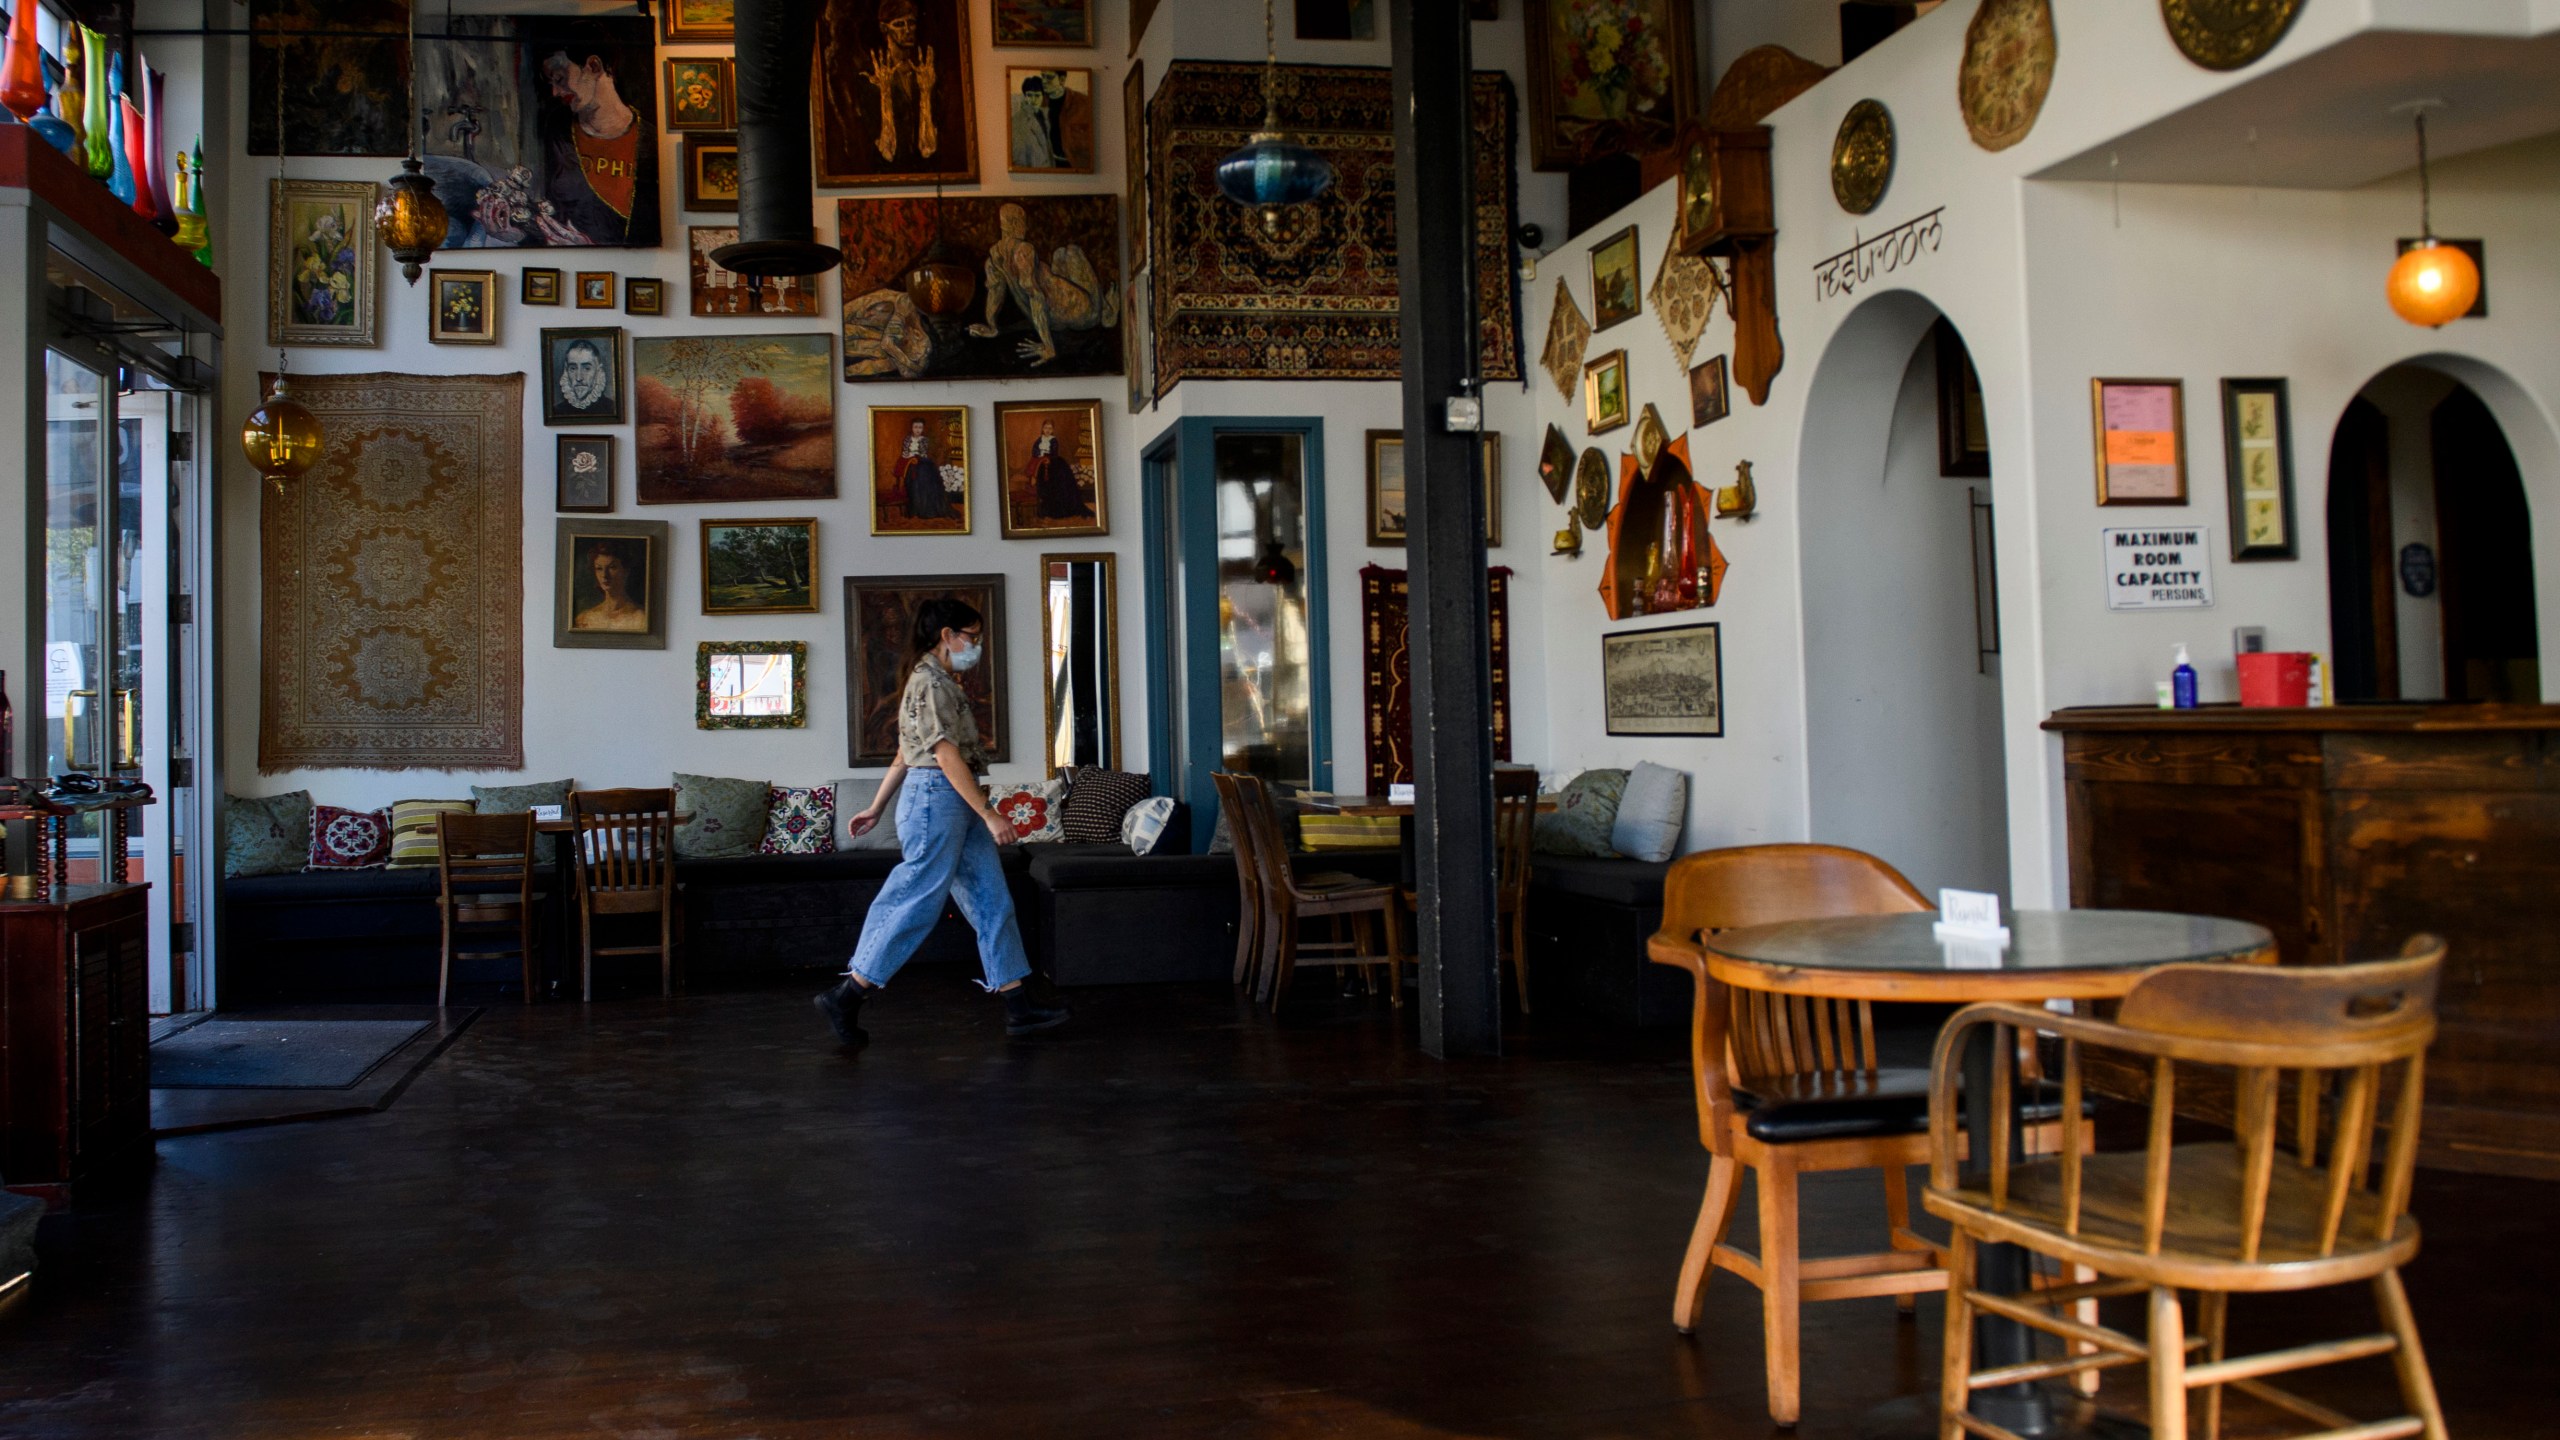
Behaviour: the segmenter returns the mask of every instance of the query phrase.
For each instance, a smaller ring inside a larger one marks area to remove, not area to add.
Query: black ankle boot
[[[814,1006],[825,1018],[840,1042],[847,1046],[860,1046],[868,1042],[868,1034],[858,1023],[861,1008],[873,991],[849,975],[835,987],[812,998]]]
[[[1007,1034],[1017,1036],[1051,1029],[1063,1024],[1070,1018],[1071,1011],[1050,992],[1041,977],[1031,976],[1014,988],[1000,993],[1005,1005]]]

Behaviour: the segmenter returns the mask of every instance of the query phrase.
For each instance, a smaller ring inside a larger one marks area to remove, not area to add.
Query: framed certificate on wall
[[[2188,497],[2182,381],[2174,379],[2099,379],[2092,380],[2096,496],[2098,505],[2174,505],[2186,503]]]

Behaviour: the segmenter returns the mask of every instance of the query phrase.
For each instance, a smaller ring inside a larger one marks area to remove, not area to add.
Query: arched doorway
[[[2009,840],[1989,457],[1970,360],[1961,338],[1930,301],[1893,291],[1866,301],[1835,333],[1815,374],[1807,409],[1799,472],[1805,624],[1810,839],[1877,853],[1930,893],[1944,885],[2009,894]]]
[[[2338,699],[2536,702],[2542,694],[2531,508],[2514,451],[2490,406],[2463,379],[2422,362],[2385,369],[2364,386],[2340,420],[2332,445],[2327,503],[2332,639]]]

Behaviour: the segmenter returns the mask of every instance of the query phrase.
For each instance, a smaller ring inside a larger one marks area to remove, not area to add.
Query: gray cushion
[[[302,871],[308,861],[311,835],[312,796],[306,789],[277,795],[255,797],[225,796],[225,878],[282,874]]]
[[[770,785],[767,781],[720,778],[676,773],[674,777],[677,813],[689,813],[692,818],[674,829],[675,854],[681,858],[730,858],[757,853],[768,822]]]
[[[1617,853],[1610,842],[1620,801],[1626,790],[1630,772],[1617,769],[1593,769],[1582,772],[1563,788],[1553,812],[1537,816],[1534,826],[1533,850],[1538,854],[1573,855],[1607,858]]]
[[[1688,802],[1688,775],[1650,762],[1640,762],[1630,774],[1609,835],[1612,849],[1629,859],[1664,862],[1677,853]]]
[[[836,850],[841,851],[902,851],[902,843],[897,833],[895,800],[883,810],[876,825],[859,838],[850,833],[850,821],[869,805],[881,782],[879,777],[842,779],[835,782],[835,802],[834,823]]]
[[[574,780],[506,786],[471,786],[476,814],[522,814],[540,806],[557,806],[565,808],[568,794],[574,787]],[[541,863],[555,863],[558,858],[560,836],[545,836],[537,840],[537,856]]]

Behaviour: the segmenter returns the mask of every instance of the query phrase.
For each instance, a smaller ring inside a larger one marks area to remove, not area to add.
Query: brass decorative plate
[[[2162,17],[2174,43],[2187,58],[2205,68],[2226,72],[2244,67],[2263,57],[2284,36],[2300,10],[2304,0],[2161,0]]]
[[[1983,0],[1968,25],[1958,79],[1960,109],[1972,139],[1983,149],[1997,151],[2013,146],[2031,131],[2051,84],[2057,47],[2049,0]]]
[[[1608,459],[1599,447],[1590,447],[1582,453],[1574,478],[1575,514],[1584,529],[1596,531],[1604,528],[1610,506],[1608,493],[1610,480]]]
[[[1863,215],[1875,210],[1890,185],[1896,157],[1894,126],[1888,109],[1876,99],[1861,99],[1849,109],[1837,133],[1832,154],[1832,184],[1836,200],[1850,214]]]

